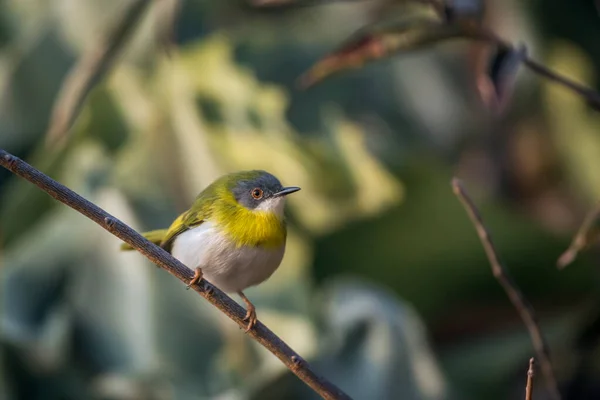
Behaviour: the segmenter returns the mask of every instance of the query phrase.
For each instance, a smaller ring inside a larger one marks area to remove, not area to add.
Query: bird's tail
[[[142,234],[146,239],[153,243],[157,245],[160,245],[166,235],[168,231],[167,229],[162,229],[160,230],[155,230],[143,233]],[[120,249],[124,251],[133,250],[133,247],[126,243],[122,243]]]

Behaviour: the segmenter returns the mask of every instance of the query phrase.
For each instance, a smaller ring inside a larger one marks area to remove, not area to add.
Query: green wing
[[[179,216],[171,225],[164,236],[160,244],[161,247],[170,253],[174,241],[179,235],[188,230],[194,227],[201,225],[204,220],[200,216],[198,212],[188,211]]]
[[[203,222],[203,219],[199,219],[197,213],[193,213],[188,211],[188,212],[181,214],[172,224],[170,228],[166,229],[155,230],[143,233],[142,234],[146,239],[155,244],[170,252],[173,243],[177,236],[191,228],[198,226]],[[126,251],[133,250],[133,247],[126,243],[122,243],[120,247],[121,251]]]
[[[215,189],[214,191],[215,184],[213,183],[207,187],[204,191],[199,194],[191,208],[177,217],[168,229],[164,229],[147,232],[142,234],[145,238],[169,252],[170,252],[174,241],[180,234],[192,228],[199,226],[208,217],[211,212],[210,205],[216,200]],[[125,243],[121,245],[121,250],[132,250],[132,247]]]
[[[187,212],[178,217],[173,223],[169,229],[161,229],[142,233],[142,236],[156,245],[158,245],[167,251],[170,252],[173,243],[177,236],[191,228],[198,226],[204,221],[191,213],[189,216]],[[126,243],[122,243],[120,247],[121,251],[126,251],[133,250],[133,247]]]
[[[218,179],[202,191],[196,198],[190,209],[182,214],[172,223],[167,232],[160,245],[164,249],[169,252],[171,252],[172,245],[177,236],[186,231],[202,224],[212,214],[211,204],[218,200],[216,189],[219,183]]]

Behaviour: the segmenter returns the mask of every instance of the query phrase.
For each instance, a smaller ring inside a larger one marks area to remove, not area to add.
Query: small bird
[[[171,225],[168,229],[156,230],[144,233],[144,237],[166,250],[185,265],[196,271],[187,288],[204,278],[225,292],[238,294],[247,306],[247,312],[243,321],[248,321],[246,332],[253,328],[257,320],[255,308],[243,292],[246,288],[260,284],[271,276],[279,266],[284,255],[287,231],[284,215],[285,196],[298,191],[300,187],[283,187],[278,179],[270,173],[260,170],[253,170],[230,173],[219,178],[204,189],[197,197],[189,210],[182,213]],[[128,244],[122,244],[121,250],[132,250]]]

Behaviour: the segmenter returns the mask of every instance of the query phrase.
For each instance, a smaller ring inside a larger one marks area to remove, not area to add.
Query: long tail
[[[168,231],[167,229],[163,229],[159,230],[155,230],[143,233],[142,234],[146,239],[157,245],[160,245],[166,235]],[[126,251],[133,250],[133,247],[126,243],[122,243],[120,247],[121,250]]]

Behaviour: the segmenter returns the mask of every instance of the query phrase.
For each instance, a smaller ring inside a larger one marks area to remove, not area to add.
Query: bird
[[[294,186],[284,187],[276,177],[270,173],[262,170],[249,170],[229,173],[218,178],[209,185],[198,195],[189,209],[178,216],[167,229],[160,229],[142,233],[145,238],[164,249],[185,265],[194,270],[194,275],[187,287],[197,284],[203,278],[227,293],[237,293],[245,303],[247,311],[243,321],[247,321],[246,332],[253,328],[257,321],[256,308],[243,292],[247,288],[257,285],[267,280],[278,268],[283,258],[286,243],[287,229],[284,211],[285,200],[288,195],[297,192],[301,188]],[[131,246],[123,242],[121,250],[133,250]]]

